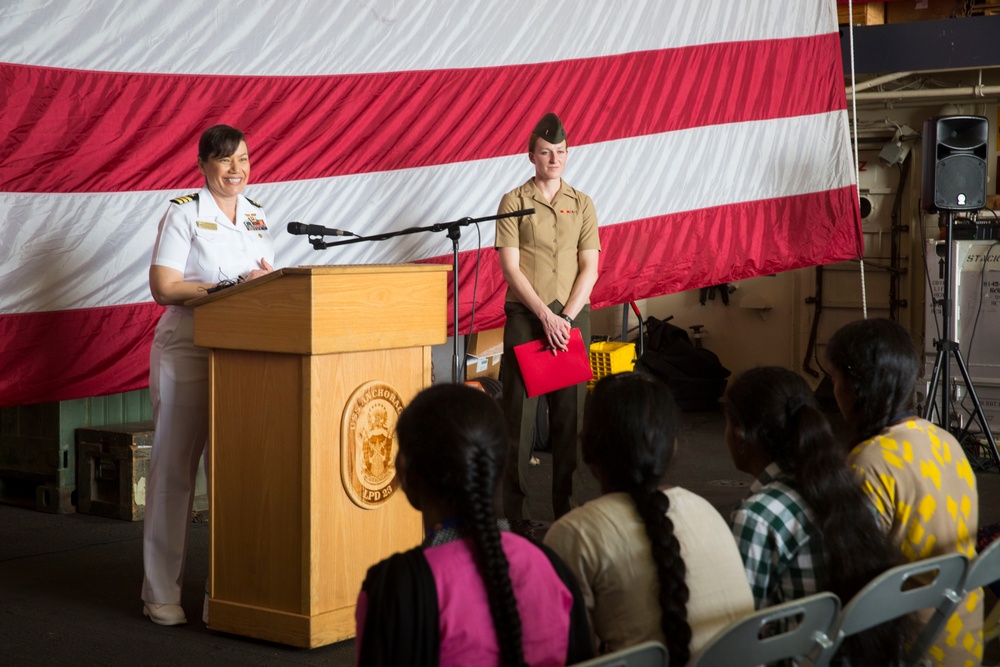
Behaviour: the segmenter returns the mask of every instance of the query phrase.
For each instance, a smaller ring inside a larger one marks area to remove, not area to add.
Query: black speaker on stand
[[[989,121],[983,116],[946,116],[927,119],[924,124],[922,150],[923,154],[921,200],[925,209],[929,211],[971,211],[983,209],[986,203],[987,159],[989,132]]]
[[[988,445],[988,452],[994,465],[1000,470],[1000,455],[959,346],[955,307],[958,302],[955,275],[955,251],[953,237],[953,216],[956,211],[973,211],[984,208],[986,200],[987,162],[989,124],[987,118],[980,116],[945,116],[926,119],[924,124],[922,141],[923,163],[921,200],[924,210],[940,213],[946,246],[943,293],[940,303],[942,316],[942,338],[934,341],[937,353],[928,389],[924,418],[931,420],[936,404],[934,396],[941,382],[940,404],[937,423],[951,433],[950,394],[950,362],[953,357],[961,373],[974,407],[974,418],[978,420]]]

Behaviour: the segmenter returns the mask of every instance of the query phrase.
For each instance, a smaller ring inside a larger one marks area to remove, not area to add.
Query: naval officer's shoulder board
[[[253,200],[248,197],[245,197],[249,203],[258,208],[263,209],[263,205]]]
[[[199,193],[196,192],[191,194],[172,199],[171,203],[177,204],[179,205],[197,201],[199,197]]]

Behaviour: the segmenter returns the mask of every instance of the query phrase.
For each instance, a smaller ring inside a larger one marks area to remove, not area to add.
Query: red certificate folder
[[[523,379],[528,397],[533,397],[587,381],[593,378],[588,352],[584,345],[579,328],[573,328],[571,332],[567,351],[553,354],[545,338],[515,346],[514,350]]]

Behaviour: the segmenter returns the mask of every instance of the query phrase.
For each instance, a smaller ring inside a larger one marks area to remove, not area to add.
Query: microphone
[[[320,225],[306,224],[299,222],[288,222],[287,227],[288,234],[297,235],[320,236],[358,236],[348,231],[324,227]]]

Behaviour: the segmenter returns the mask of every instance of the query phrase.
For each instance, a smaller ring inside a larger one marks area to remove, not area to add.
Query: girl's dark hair
[[[605,377],[596,384],[585,411],[582,439],[582,452],[585,463],[598,469],[605,492],[624,492],[630,495],[645,526],[660,584],[658,596],[661,612],[661,626],[672,663],[684,664],[689,660],[692,631],[687,621],[688,589],[685,580],[686,569],[668,512],[669,498],[659,490],[661,479],[674,453],[677,415],[673,397],[668,387],[654,378],[638,373],[623,373]]]
[[[245,142],[244,132],[230,126],[219,124],[211,127],[204,131],[200,138],[198,150],[198,157],[203,161],[219,157],[227,157],[233,155],[241,142]]]
[[[872,579],[899,562],[899,555],[877,523],[873,508],[862,490],[860,480],[847,464],[845,448],[838,443],[826,418],[805,381],[795,372],[777,366],[750,369],[735,380],[726,393],[725,412],[730,425],[741,430],[744,442],[763,449],[794,481],[794,486],[812,511],[819,534],[810,537],[821,541],[825,559],[820,589],[834,592],[845,604]],[[901,637],[910,627],[906,619],[881,625],[847,639],[840,655],[849,655],[852,665],[894,665],[900,654]]]
[[[844,416],[852,427],[852,444],[858,444],[876,435],[886,427],[893,416],[912,408],[914,391],[920,365],[919,357],[910,334],[899,324],[884,318],[854,321],[840,328],[829,341],[826,352],[829,362],[849,383],[855,398],[852,414]]]
[[[400,450],[405,460],[407,477],[412,475],[420,480],[421,488],[457,511],[472,542],[474,558],[486,589],[497,638],[502,664],[510,666],[524,665],[521,622],[509,573],[509,563],[503,550],[494,507],[494,497],[503,467],[507,448],[507,432],[503,416],[496,402],[483,392],[459,384],[441,384],[421,391],[402,412],[396,428]]]

